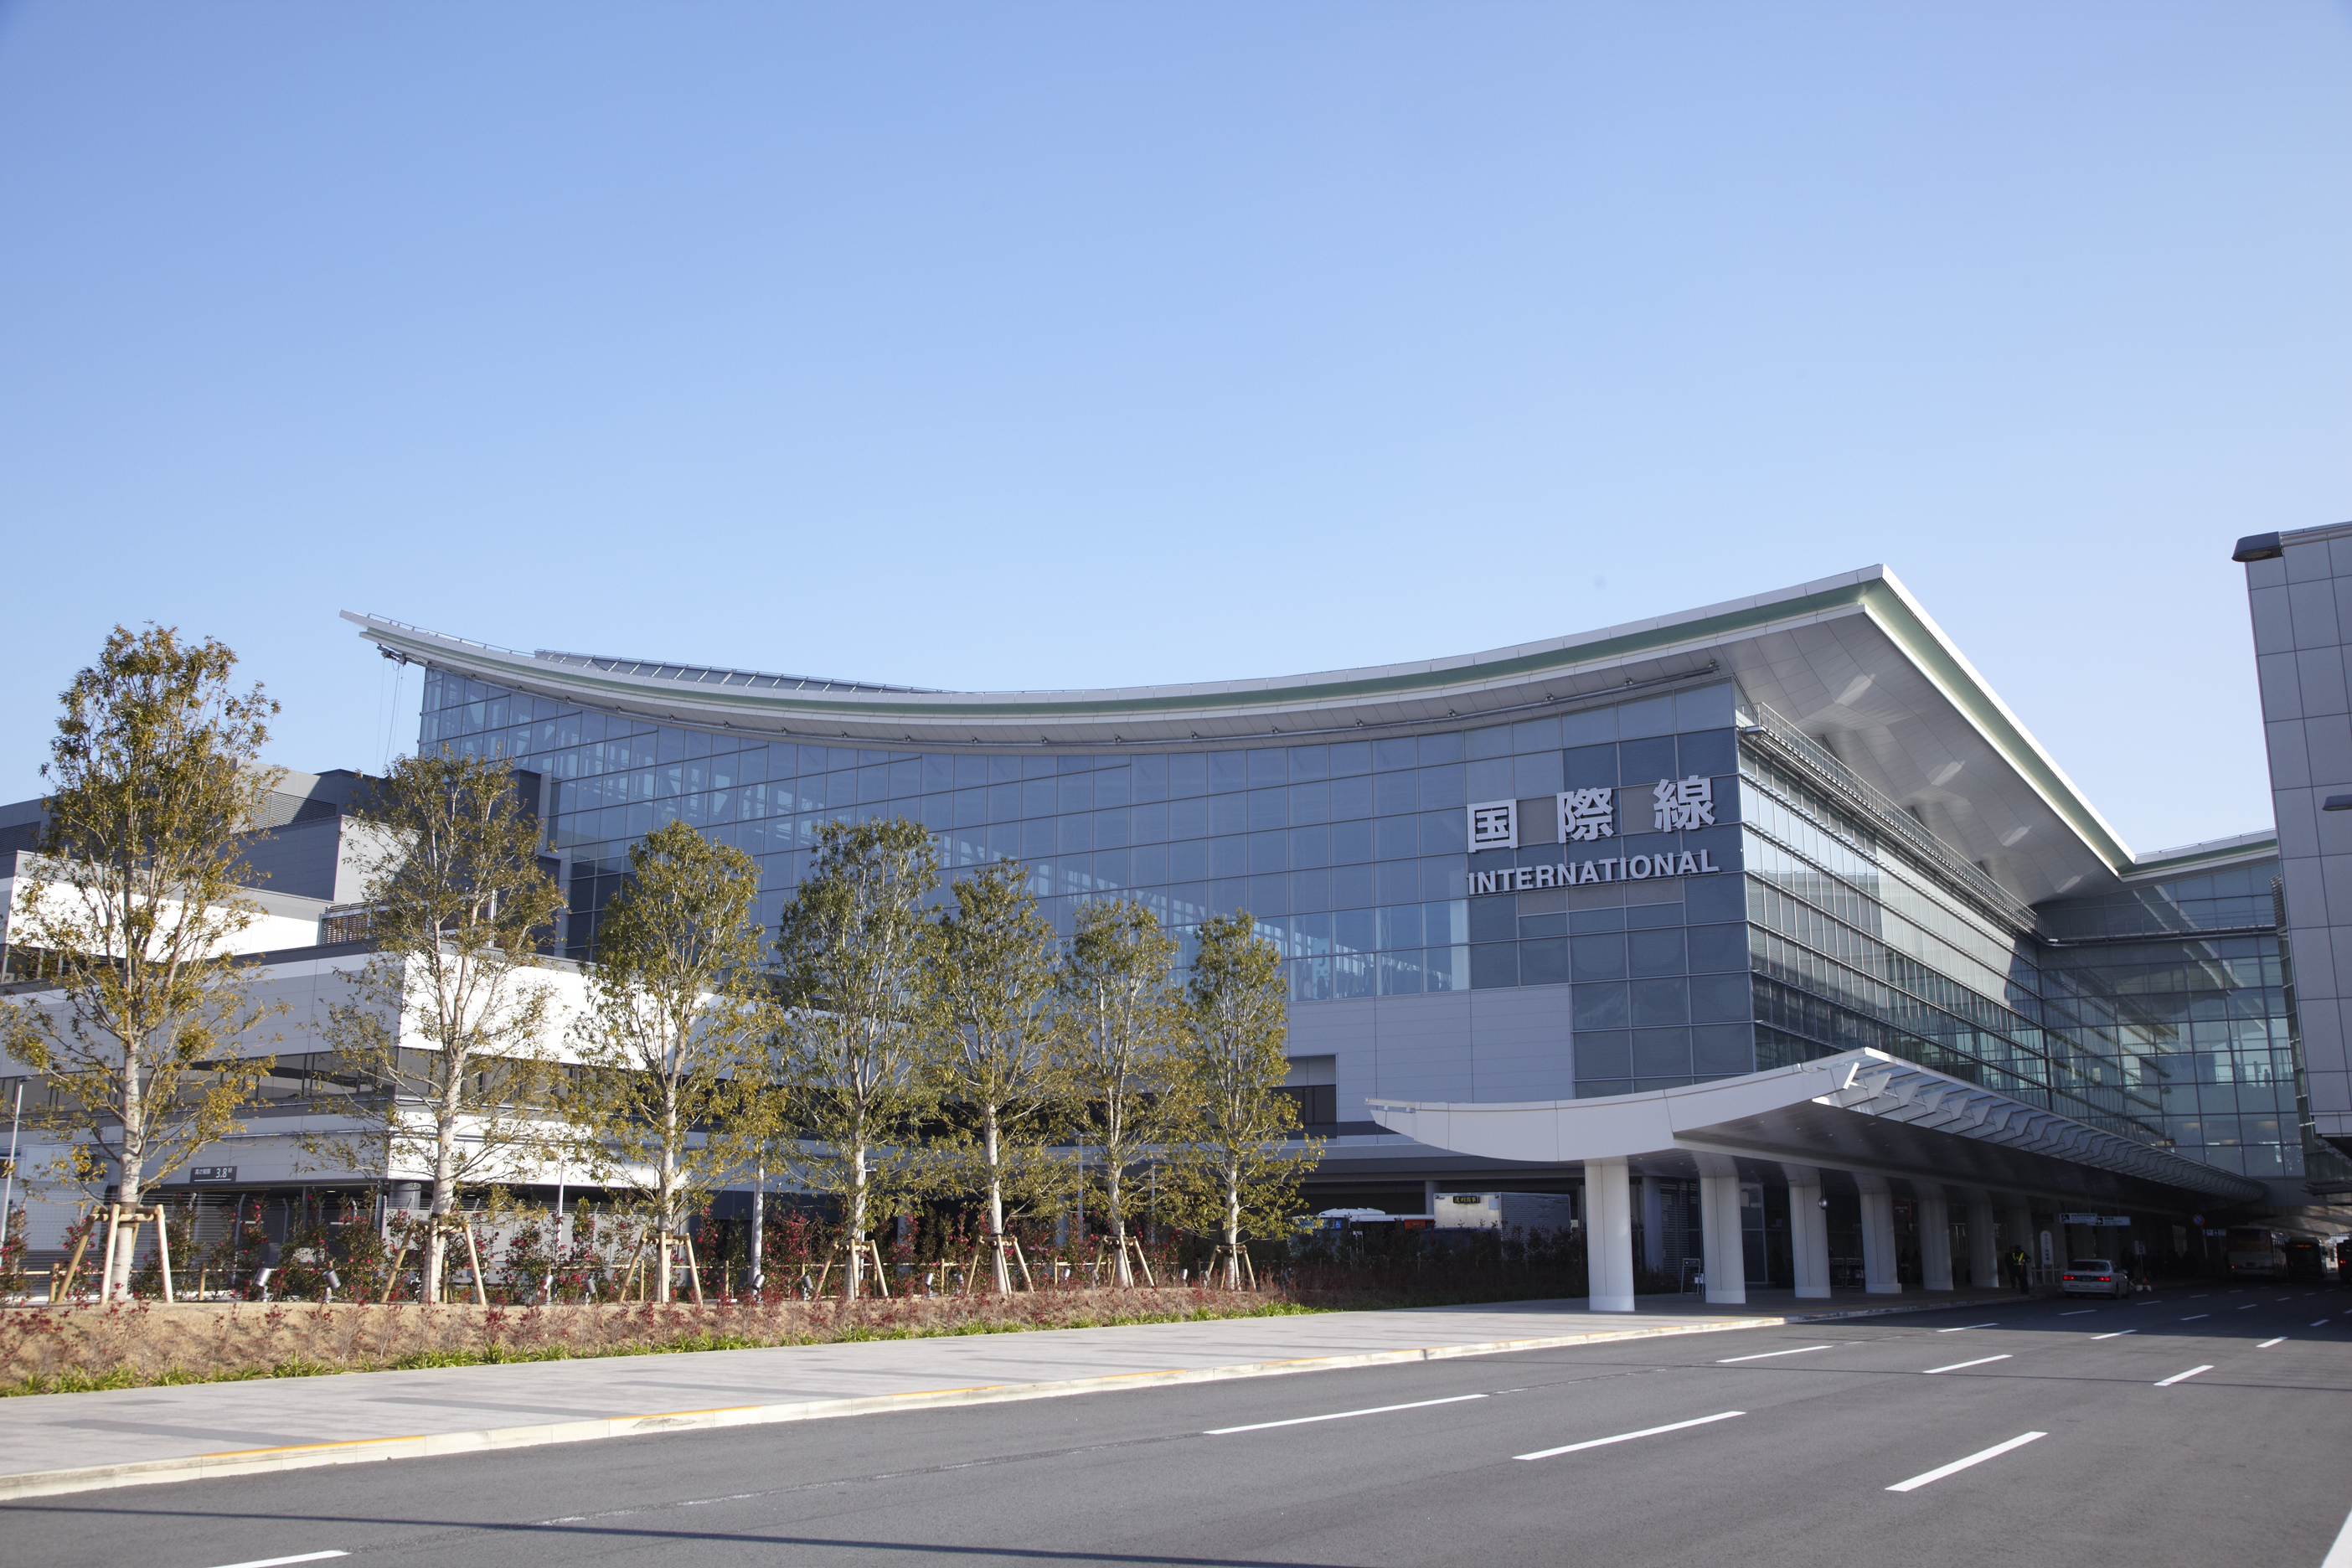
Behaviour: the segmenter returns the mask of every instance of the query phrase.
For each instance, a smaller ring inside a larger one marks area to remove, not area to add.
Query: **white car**
[[[2100,1295],[2121,1299],[2131,1296],[2134,1288],[2127,1269],[2105,1259],[2093,1258],[2074,1258],[2060,1275],[2063,1292],[2069,1295]]]

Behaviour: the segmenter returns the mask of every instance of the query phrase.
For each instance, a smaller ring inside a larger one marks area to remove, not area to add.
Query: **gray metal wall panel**
[[[2347,684],[2346,631],[2352,623],[2352,541],[2289,542],[2284,559],[2249,563],[2247,580],[2282,863],[2304,1060],[2317,1131],[2326,1137],[2352,1139],[2352,1048],[2345,1037],[2346,986],[2352,982],[2352,814],[2328,814],[2318,809],[2326,794],[2352,791],[2352,684]]]
[[[1366,1120],[1363,1100],[1376,1091],[1375,1081],[1373,1002],[1366,1000],[1321,1003],[1291,1008],[1286,1054],[1291,1057],[1329,1056],[1335,1058],[1337,1116],[1342,1121]]]
[[[1382,998],[1374,1003],[1376,1024],[1376,1093],[1401,1098],[1447,1100],[1471,1100],[1483,1098],[1473,1072],[1471,993],[1456,993]]]
[[[1472,992],[1473,1069],[1481,1100],[1506,1101],[1573,1099],[1575,1092],[1568,986],[1538,986]]]

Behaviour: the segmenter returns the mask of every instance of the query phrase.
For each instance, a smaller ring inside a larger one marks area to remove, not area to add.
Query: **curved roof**
[[[1768,706],[2027,901],[2107,886],[2136,869],[2132,852],[1889,571],[1876,566],[1687,612],[1453,658],[1254,679],[1087,690],[968,693],[789,676],[693,664],[501,648],[372,616],[343,614],[388,655],[457,671],[509,689],[667,722],[803,741],[950,748],[1156,748],[1211,742],[1278,744],[1524,719],[1665,693],[1730,677],[1748,704]]]

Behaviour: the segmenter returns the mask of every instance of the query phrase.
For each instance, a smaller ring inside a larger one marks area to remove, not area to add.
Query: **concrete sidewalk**
[[[1709,1307],[1691,1298],[1651,1297],[1636,1314],[1591,1313],[1575,1300],[679,1353],[0,1398],[0,1500],[218,1475],[585,1440],[661,1431],[806,1419],[1346,1367],[1942,1308],[2016,1297],[1985,1290],[1796,1301],[1789,1292],[1755,1292],[1747,1307]]]

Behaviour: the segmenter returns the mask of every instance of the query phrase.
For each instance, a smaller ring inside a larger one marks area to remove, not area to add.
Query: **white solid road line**
[[[2125,1330],[2098,1334],[2092,1336],[2094,1341],[2136,1333],[2137,1330]]]
[[[1977,1453],[1885,1489],[1893,1492],[1908,1492],[2015,1449],[2048,1435],[2044,1432],[2032,1431]]]
[[[1202,1435],[1229,1435],[1306,1424],[1309,1424],[1481,1399],[1489,1396],[1482,1393],[1396,1405],[1207,1430]]]
[[[1711,1415],[1610,1436],[1588,1440],[1549,1449],[1513,1456],[1516,1460],[1537,1460],[1565,1454],[1710,1424],[1744,1415],[1746,1412],[1729,1411]]]
[[[349,1552],[342,1550],[328,1550],[296,1555],[277,1557],[224,1565],[220,1568],[284,1568],[284,1565],[304,1563],[348,1556]]]
[[[2346,1521],[2321,1564],[2321,1568],[2352,1568],[2352,1515],[2347,1515]]]
[[[1956,1371],[2011,1358],[2010,1354],[2003,1353],[1934,1369],[1927,1369],[1924,1374],[1931,1375]]]
[[[1958,1326],[1940,1329],[1934,1331],[1941,1333],[1945,1332],[1966,1331],[1969,1330],[1988,1327],[2000,1326],[1994,1322]]]
[[[2213,1369],[2211,1363],[2197,1366],[2157,1383],[2153,1386],[2161,1387],[2169,1386],[2210,1370]]]
[[[1829,1344],[1816,1345],[1721,1359],[1716,1364],[1726,1364],[1813,1352],[1834,1348]]]
[[[2270,1348],[2284,1342],[2284,1337],[2281,1336],[2262,1342],[2255,1348]]]

